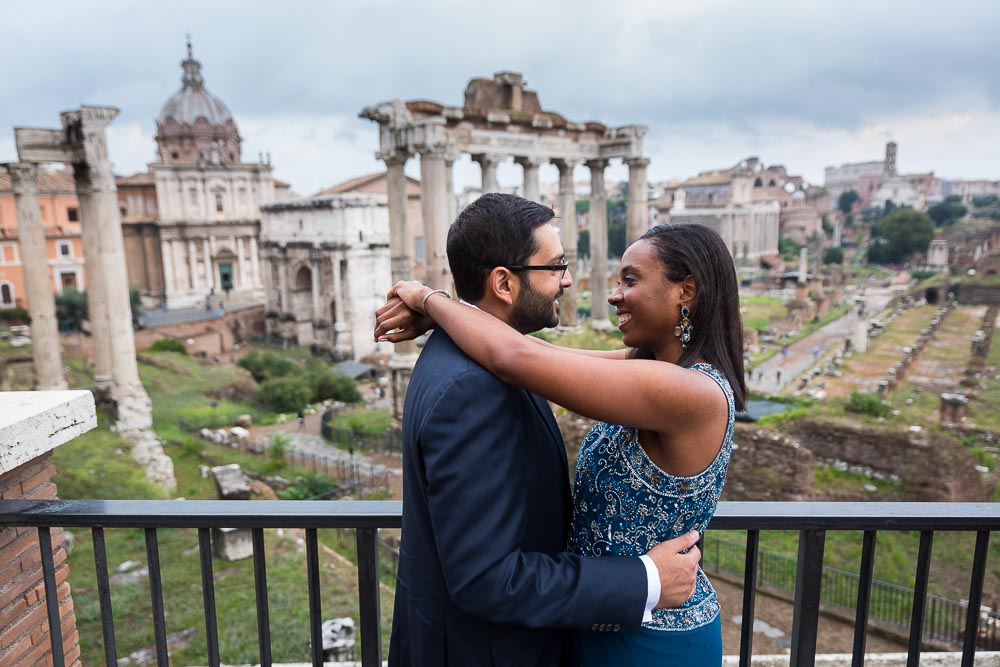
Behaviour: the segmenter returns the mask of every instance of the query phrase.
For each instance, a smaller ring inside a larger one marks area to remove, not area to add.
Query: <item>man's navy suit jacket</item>
[[[431,336],[414,369],[406,395],[403,423],[404,496],[400,555],[389,658],[389,667],[419,667],[495,665],[546,666],[569,664],[569,629],[634,630],[639,627],[647,594],[646,570],[638,558],[584,558],[564,552],[572,513],[566,454],[559,431],[547,402],[535,395],[502,382],[468,358],[440,328]]]

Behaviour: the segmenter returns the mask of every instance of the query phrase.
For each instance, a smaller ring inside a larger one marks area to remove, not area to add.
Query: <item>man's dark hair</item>
[[[532,201],[511,194],[489,193],[480,197],[463,209],[449,229],[447,240],[447,254],[458,297],[470,302],[477,302],[484,297],[486,279],[493,268],[500,266],[523,265],[538,249],[534,236],[535,229],[555,218],[552,209]]]
[[[690,307],[690,318],[694,333],[692,340],[677,362],[681,367],[689,367],[701,357],[714,366],[728,379],[734,392],[737,409],[744,410],[746,398],[743,357],[743,327],[739,304],[739,289],[732,257],[725,243],[717,232],[704,225],[681,222],[654,226],[639,238],[651,243],[658,258],[664,266],[667,280],[678,283],[690,275],[694,277],[697,293]],[[641,358],[652,358],[647,350],[637,350],[634,355]],[[674,335],[672,331],[663,335]]]

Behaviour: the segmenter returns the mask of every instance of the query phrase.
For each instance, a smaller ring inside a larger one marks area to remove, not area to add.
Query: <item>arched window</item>
[[[0,306],[7,307],[13,307],[15,304],[15,298],[12,284],[8,282],[0,283]]]
[[[754,184],[754,188],[759,188],[763,186],[762,179],[758,177],[758,178],[755,179]]]

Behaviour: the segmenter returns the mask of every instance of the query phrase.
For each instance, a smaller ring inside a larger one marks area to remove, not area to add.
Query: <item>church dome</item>
[[[167,100],[158,117],[156,139],[161,161],[165,163],[197,163],[206,151],[221,155],[230,163],[239,162],[241,139],[232,114],[223,101],[209,92],[205,87],[201,71],[201,63],[193,58],[191,45],[188,41],[188,58],[182,62],[183,73],[181,89]]]

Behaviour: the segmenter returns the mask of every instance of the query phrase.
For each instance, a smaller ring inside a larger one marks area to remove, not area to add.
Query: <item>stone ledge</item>
[[[962,663],[962,652],[941,652],[921,651],[920,656],[920,664],[924,667],[959,667]],[[870,654],[865,655],[864,664],[868,667],[905,667],[907,663],[907,653]],[[850,667],[852,663],[852,654],[818,654],[815,658],[815,666],[820,667]],[[752,667],[789,667],[790,655],[772,655],[770,656],[752,656],[751,661]],[[975,662],[976,667],[1000,667],[1000,652],[976,651]],[[723,658],[723,667],[735,666],[739,664],[739,656],[727,656]]]
[[[86,390],[67,390],[63,391],[34,391],[0,392],[0,475],[7,473],[73,439],[97,426],[95,403],[92,393]]]

